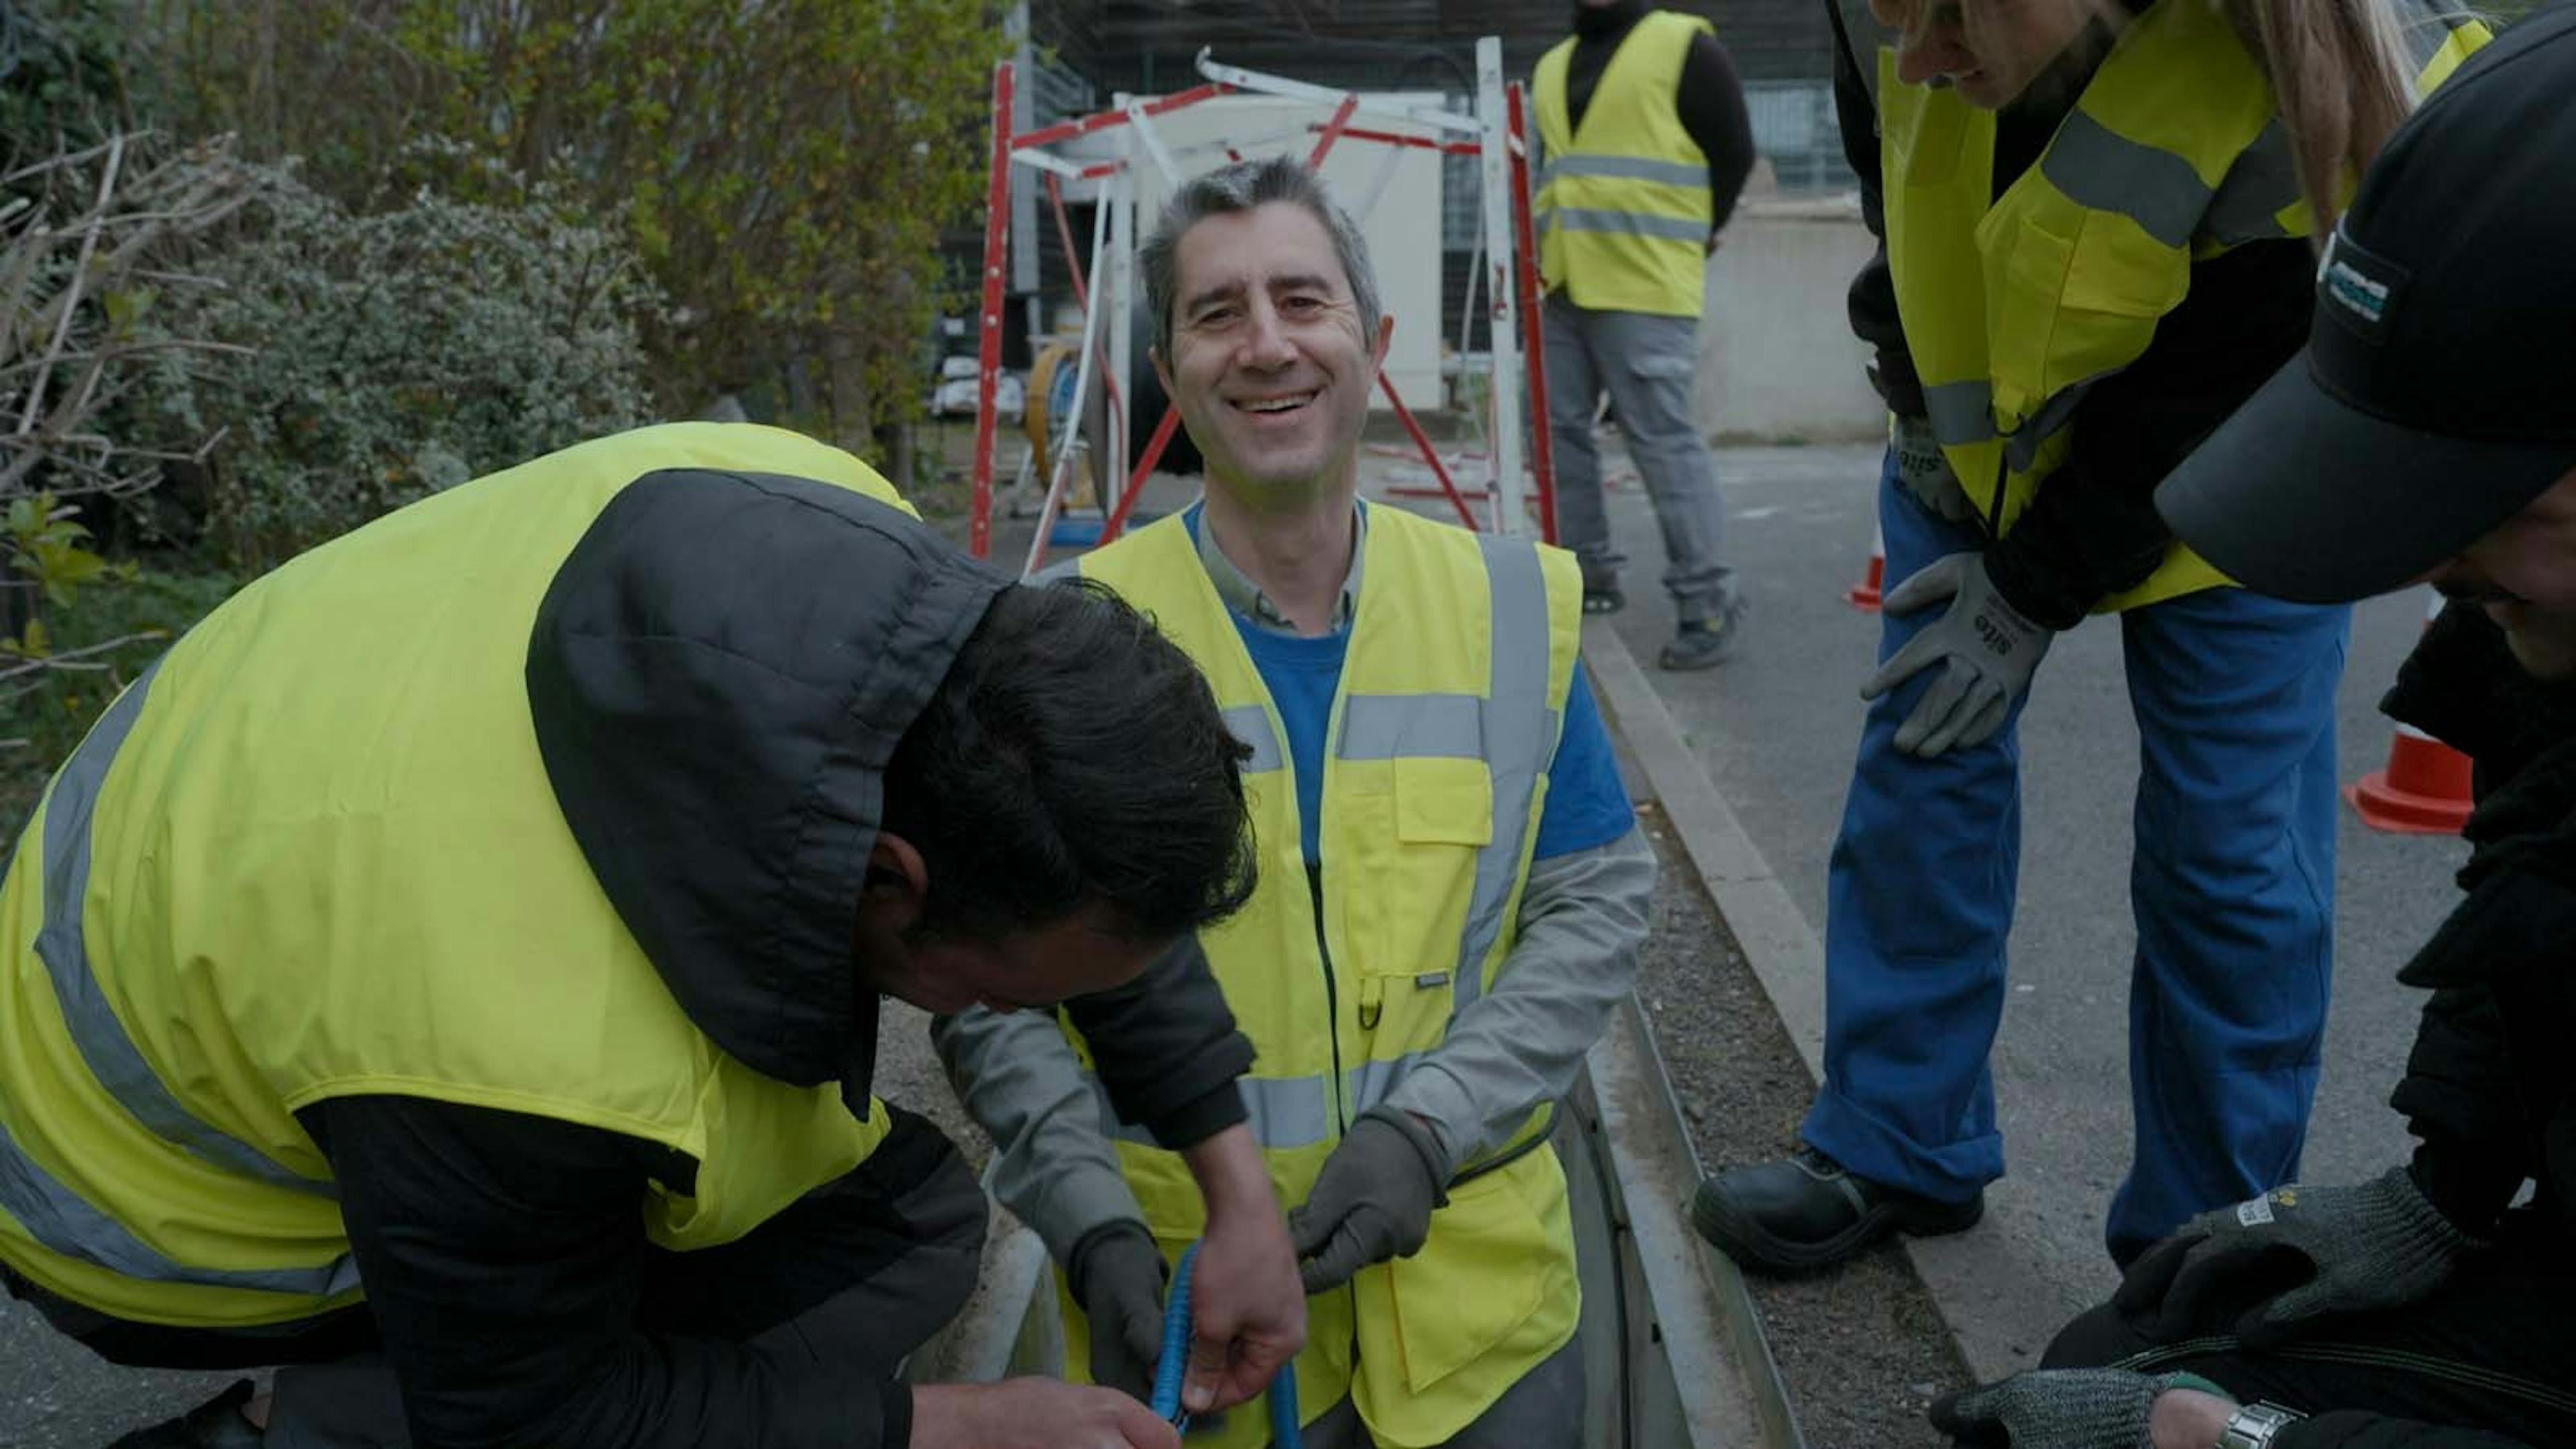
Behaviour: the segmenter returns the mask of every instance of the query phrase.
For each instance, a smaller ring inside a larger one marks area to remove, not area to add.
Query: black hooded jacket
[[[2403,668],[2382,709],[2467,753],[2475,765],[2476,807],[2464,830],[2474,852],[2459,876],[2466,897],[2400,974],[2401,981],[2431,990],[2404,1077],[2391,1100],[2421,1141],[2412,1165],[2415,1178],[2448,1219],[2471,1234],[2486,1237],[2527,1179],[2538,1183],[2534,1212],[2562,1243],[2576,1244],[2576,1012],[2576,800],[2576,686],[2536,683],[2513,662],[2500,631],[2473,605],[2447,607]]]
[[[873,1072],[880,1003],[851,970],[851,917],[882,804],[880,771],[998,591],[1010,584],[895,510],[836,486],[770,475],[687,469],[650,473],[619,492],[553,578],[526,648],[532,714],[557,803],[612,904],[696,1026],[756,1071],[802,1085],[840,1082],[849,1101],[864,1102]],[[860,1371],[821,1375],[768,1361],[742,1341],[767,1321],[712,1321],[671,1295],[673,1257],[645,1240],[641,1205],[654,1182],[685,1192],[694,1164],[660,1145],[562,1121],[399,1096],[330,1098],[298,1114],[331,1159],[372,1313],[399,1372],[416,1443],[443,1446],[545,1443],[557,1449],[688,1444],[865,1449],[908,1442],[910,1396]],[[1122,1114],[1182,1147],[1243,1118],[1234,1081],[1251,1057],[1205,967],[1174,953],[1142,982],[1070,1008],[1102,1054],[1154,1070],[1105,1073]],[[926,1121],[898,1110],[892,1135],[849,1179],[817,1191],[855,1204],[869,1246],[838,1245],[836,1263],[902,1253],[901,1224],[868,1205],[924,1178],[955,1151]]]

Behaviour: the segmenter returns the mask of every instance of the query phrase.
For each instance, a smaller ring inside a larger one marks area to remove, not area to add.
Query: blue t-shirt
[[[1309,639],[1263,629],[1229,607],[1229,613],[1280,715],[1297,790],[1304,858],[1311,865],[1320,859],[1318,840],[1325,737],[1347,650],[1348,630]],[[1534,858],[1543,859],[1607,845],[1623,837],[1633,825],[1633,815],[1606,732],[1578,660],[1535,845]]]

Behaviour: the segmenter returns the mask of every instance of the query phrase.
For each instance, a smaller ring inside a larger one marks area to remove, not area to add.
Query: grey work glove
[[[1124,1391],[1141,1402],[1150,1402],[1152,1379],[1162,1344],[1167,1263],[1143,1224],[1122,1219],[1091,1230],[1074,1247],[1067,1264],[1067,1282],[1088,1323],[1090,1373],[1095,1384]]]
[[[1928,1414],[1934,1427],[1960,1444],[2002,1449],[2152,1449],[2150,1429],[2152,1407],[2157,1395],[2177,1382],[2179,1375],[2154,1376],[2114,1369],[2067,1369],[2024,1372],[1999,1382],[1946,1395],[1932,1404]]]
[[[1911,575],[1883,598],[1884,613],[1909,614],[1947,598],[1952,601],[1945,615],[1918,633],[1877,671],[1861,690],[1863,700],[1875,700],[1918,672],[1937,664],[1944,666],[1898,729],[1893,742],[1898,751],[1926,758],[1988,740],[2002,727],[2013,706],[2024,694],[2054,635],[2013,608],[1993,586],[1983,557],[1973,551],[1944,556]]]
[[[1380,1106],[1362,1114],[1328,1158],[1305,1202],[1287,1216],[1306,1294],[1311,1296],[1342,1284],[1364,1267],[1421,1250],[1433,1211],[1446,1202],[1445,1187],[1449,1169],[1445,1154],[1427,1125],[1403,1110]]]
[[[2135,1261],[2113,1299],[2116,1310],[2131,1317],[2152,1317],[2159,1342],[2168,1328],[2178,1336],[2219,1330],[2209,1319],[2235,1312],[2234,1332],[2248,1347],[2267,1348],[2287,1342],[2318,1316],[2394,1308],[2420,1300],[2449,1280],[2461,1255],[2484,1245],[2450,1223],[2420,1192],[2404,1167],[2398,1167],[2363,1185],[2332,1187],[2283,1187],[2234,1207],[2202,1214]]]
[[[1892,413],[1891,440],[1898,481],[1925,507],[1951,524],[1970,524],[1978,517],[1973,503],[1940,446],[1928,418]]]

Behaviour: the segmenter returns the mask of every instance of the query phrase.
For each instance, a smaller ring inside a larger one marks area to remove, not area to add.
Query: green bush
[[[192,292],[154,310],[153,326],[252,348],[246,356],[171,350],[148,393],[151,406],[180,429],[222,434],[210,455],[209,536],[229,564],[256,571],[440,488],[581,440],[644,422],[652,413],[638,328],[660,305],[617,226],[589,221],[561,195],[493,171],[488,189],[503,201],[463,202],[423,190],[395,209],[358,216],[285,174],[272,174],[269,192],[239,238],[200,265],[221,286]]]
[[[941,231],[972,219],[981,197],[991,65],[1006,51],[997,7],[982,0],[360,0],[245,7],[235,0],[140,0],[177,105],[201,131],[238,131],[254,156],[302,156],[311,185],[351,208],[376,210],[391,179],[481,200],[482,171],[397,157],[397,138],[423,132],[461,137],[465,156],[498,160],[513,173],[554,181],[603,216],[616,212],[673,307],[645,330],[659,399],[668,412],[695,413],[719,395],[775,385],[790,395],[784,419],[864,450],[880,430],[917,414],[922,390],[915,353],[942,306]]]

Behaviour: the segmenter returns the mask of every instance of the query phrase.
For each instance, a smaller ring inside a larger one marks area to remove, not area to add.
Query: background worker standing
[[[1361,237],[1301,161],[1285,157],[1226,168],[1181,187],[1141,255],[1161,375],[1209,464],[1204,502],[1081,558],[1080,569],[1155,616],[1208,675],[1227,718],[1254,750],[1246,775],[1263,882],[1244,912],[1180,948],[1206,959],[1258,1053],[1240,1084],[1304,1269],[1310,1346],[1296,1363],[1306,1449],[1573,1449],[1582,1442],[1585,1375],[1573,1337],[1581,1306],[1566,1180],[1548,1140],[1553,1109],[1632,981],[1656,874],[1578,663],[1579,575],[1573,558],[1528,538],[1477,534],[1356,498],[1360,434],[1389,333]],[[961,1098],[997,1141],[996,1194],[1045,1238],[1065,1272],[1071,1357],[1096,1380],[1140,1389],[1154,1364],[1165,1263],[1200,1233],[1200,1209],[1172,1162],[1085,1081],[1092,1040],[1079,1022],[978,1011],[939,1024],[936,1038]],[[1216,1445],[1259,1444],[1267,1419],[1247,1409],[1214,1432]]]
[[[288,1446],[1018,1446],[1167,1444],[1170,1427],[1119,1396],[1047,1382],[904,1387],[898,1365],[972,1290],[988,1206],[952,1145],[928,1122],[871,1096],[880,993],[935,1011],[1107,993],[1091,1023],[1106,1061],[1150,1060],[1118,1080],[1126,1107],[1164,1132],[1215,1204],[1212,1362],[1242,1354],[1253,1389],[1300,1342],[1304,1299],[1232,1080],[1249,1056],[1207,974],[1119,993],[1173,936],[1224,915],[1251,889],[1239,752],[1196,670],[1138,614],[1099,590],[1022,588],[955,552],[847,453],[774,428],[687,423],[603,438],[437,494],[295,559],[216,608],[123,692],[53,780],[0,886],[0,1281],[62,1331],[116,1364],[211,1369],[285,1364],[264,1407],[241,1392],[127,1441],[135,1449],[257,1444]],[[1091,746],[1106,728],[1157,761],[1140,775]]]
[[[2117,613],[2140,748],[2130,891],[2137,941],[2129,1008],[2134,1154],[2104,1229],[2111,1257],[2124,1264],[2190,1216],[2295,1176],[2313,1097],[2331,973],[2336,795],[2333,714],[2349,607],[2288,603],[2239,588],[2174,540],[2150,502],[2155,485],[2304,342],[2315,262],[2309,235],[2412,102],[2486,33],[2426,12],[2402,35],[2376,0],[1870,0],[1892,46],[1855,3],[1832,11],[1847,36],[1838,96],[1847,149],[1876,192],[1884,255],[1855,282],[1852,309],[1894,413],[1878,505],[1891,581],[1869,713],[1829,871],[1825,1077],[1794,1156],[1712,1176],[1693,1203],[1698,1228],[1746,1266],[1785,1271],[1839,1262],[1891,1231],[1952,1232],[1973,1225],[2004,1162],[1987,1059],[2001,1015],[2020,845],[2016,721],[2051,639],[2095,613]]]
[[[1586,612],[1612,612],[1624,603],[1603,495],[1594,421],[1605,391],[1654,506],[1679,628],[1659,662],[1674,670],[1719,663],[1734,647],[1744,605],[1722,560],[1723,507],[1713,459],[1692,415],[1706,266],[1754,160],[1750,123],[1734,68],[1706,19],[1647,8],[1646,0],[1578,0],[1572,35],[1540,58],[1532,85],[1544,156],[1534,214],[1544,283],[1543,334],[1557,481],[1558,537],[1581,561]]]

